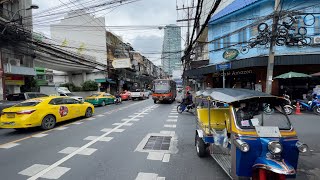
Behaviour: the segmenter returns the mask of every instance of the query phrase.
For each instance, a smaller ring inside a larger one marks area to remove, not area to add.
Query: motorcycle
[[[117,97],[117,99],[116,97],[114,101],[115,103],[117,105],[122,103],[121,97]]]
[[[183,102],[181,103],[177,106],[177,112],[181,114],[182,112],[186,111],[192,113],[196,112],[195,111],[195,105],[194,103],[187,105]]]
[[[299,102],[300,110],[304,111],[304,110],[308,111],[313,112],[318,115],[320,115],[320,100],[316,97],[311,101],[306,101],[298,99],[297,102]],[[296,109],[296,105],[292,105],[295,107]]]
[[[293,106],[291,104],[290,96],[289,96],[285,94],[284,94],[283,98],[286,100],[286,104],[283,107],[284,110],[287,115],[291,115],[293,112]],[[274,109],[270,107],[270,104],[266,104],[264,107],[264,110],[265,114],[272,114],[274,111]]]

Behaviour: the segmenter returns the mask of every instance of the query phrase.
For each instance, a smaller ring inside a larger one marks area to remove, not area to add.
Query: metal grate
[[[150,137],[147,142],[143,149],[148,150],[169,150],[171,139],[173,137],[169,136],[150,136]]]

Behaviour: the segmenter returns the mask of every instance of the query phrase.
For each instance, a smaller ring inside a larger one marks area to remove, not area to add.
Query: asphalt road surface
[[[122,104],[96,108],[95,116],[87,119],[78,119],[61,124],[53,130],[43,131],[35,128],[20,132],[14,130],[0,129],[0,180],[41,179],[86,180],[161,180],[176,180],[229,179],[223,171],[210,157],[200,159],[196,154],[194,143],[194,130],[196,126],[195,117],[189,113],[177,114],[175,109],[177,104],[156,104],[150,99],[142,101],[129,101]],[[307,155],[301,157],[300,162],[298,179],[320,179],[316,176],[319,170],[319,136],[320,118],[313,115],[294,116],[291,116],[302,141],[307,142],[313,151]],[[156,153],[147,150],[145,145],[149,137],[148,148],[164,148]]]

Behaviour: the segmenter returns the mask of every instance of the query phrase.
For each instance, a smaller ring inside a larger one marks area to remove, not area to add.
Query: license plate
[[[15,114],[13,113],[8,113],[7,116],[7,118],[15,118]]]
[[[15,125],[15,122],[3,122],[2,125]]]

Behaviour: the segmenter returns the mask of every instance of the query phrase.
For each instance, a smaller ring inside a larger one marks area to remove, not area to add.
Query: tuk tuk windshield
[[[238,126],[242,129],[255,129],[256,126],[270,126],[277,127],[281,130],[290,130],[291,128],[291,124],[287,116],[286,116],[284,112],[285,112],[282,106],[274,104],[257,102],[247,102],[245,103],[241,103],[237,106],[239,107],[234,107],[236,121]]]

